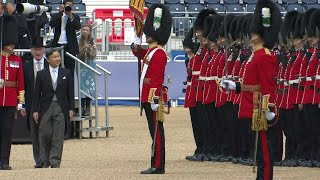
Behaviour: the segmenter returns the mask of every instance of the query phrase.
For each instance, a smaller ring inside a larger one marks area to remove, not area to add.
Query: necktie
[[[41,66],[41,62],[38,61],[37,64],[37,71],[40,71],[42,69]]]
[[[54,68],[52,71],[52,79],[54,83],[56,83],[57,77],[57,72]]]

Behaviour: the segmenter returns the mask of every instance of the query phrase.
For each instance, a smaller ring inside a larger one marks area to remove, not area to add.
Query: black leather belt
[[[314,85],[310,85],[309,88],[310,90],[314,90],[315,86],[314,88]]]
[[[298,88],[299,86],[299,84],[298,83],[294,83],[293,82],[292,87]]]
[[[301,85],[297,88],[300,90],[304,90],[305,88],[306,87]]]

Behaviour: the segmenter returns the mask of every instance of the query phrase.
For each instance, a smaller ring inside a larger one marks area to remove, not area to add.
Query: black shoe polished
[[[234,158],[236,157],[232,158],[231,162],[234,164],[238,164],[239,162],[239,158]]]
[[[192,156],[187,157],[189,158],[187,159],[186,157],[187,160],[192,161],[200,162],[204,160],[203,159],[202,154],[196,154]]]
[[[55,165],[51,165],[51,168],[60,168],[60,165],[56,164]]]
[[[37,164],[33,167],[36,168],[42,168],[41,164]]]
[[[274,161],[274,166],[282,166],[282,162],[280,161],[276,161],[275,163]]]
[[[7,164],[2,164],[0,170],[12,170],[12,168]]]
[[[165,170],[163,169],[159,169],[151,167],[151,168],[148,169],[144,171],[141,171],[141,174],[164,174],[165,172]]]
[[[219,162],[230,162],[232,160],[232,156],[226,156],[224,155],[219,158]]]

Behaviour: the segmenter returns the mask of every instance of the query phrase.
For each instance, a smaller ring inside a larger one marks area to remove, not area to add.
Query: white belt
[[[201,76],[200,75],[199,80],[206,80],[207,77]]]
[[[306,81],[312,81],[312,77],[306,77]]]
[[[192,71],[192,75],[200,75],[200,71]]]
[[[315,80],[320,80],[320,75],[316,75],[315,78]]]
[[[218,79],[218,76],[213,76],[209,77],[206,77],[206,81],[214,80]]]
[[[299,83],[299,79],[294,79],[296,80],[289,80],[289,83],[287,84],[291,85],[295,83]]]
[[[228,76],[223,76],[224,80],[226,77],[227,79],[232,78],[232,75],[226,75]]]
[[[191,86],[192,85],[191,82],[187,82],[187,86]]]
[[[287,81],[284,81],[284,86],[289,86],[289,85]]]

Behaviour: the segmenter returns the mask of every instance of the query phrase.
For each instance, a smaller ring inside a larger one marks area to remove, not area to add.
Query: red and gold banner
[[[130,10],[133,15],[134,15],[135,23],[135,30],[138,37],[141,37],[143,33],[143,28],[144,14],[143,16],[144,10],[144,4],[145,4],[144,0],[130,0],[129,5]]]

